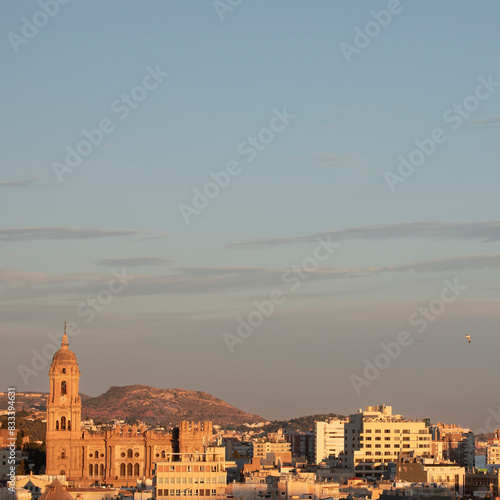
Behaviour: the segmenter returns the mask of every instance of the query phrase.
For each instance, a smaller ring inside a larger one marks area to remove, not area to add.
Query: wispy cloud
[[[115,258],[101,259],[95,263],[102,266],[113,267],[130,267],[153,266],[159,266],[171,263],[173,262],[173,260],[161,257],[150,257],[143,256],[139,257],[119,258]]]
[[[137,296],[167,294],[194,294],[255,291],[256,290],[275,287],[282,283],[283,273],[288,269],[276,268],[238,267],[180,267],[162,275],[134,274],[131,286],[127,287],[120,296]],[[109,273],[87,273],[51,275],[44,273],[25,272],[8,268],[0,270],[0,297],[6,300],[31,299],[62,295],[67,298],[77,296],[84,297],[94,293],[109,281]],[[326,266],[320,267],[310,276],[310,281],[345,279],[361,279],[383,274],[402,273],[456,273],[467,270],[500,269],[500,254],[481,254],[437,259],[391,266],[341,267]],[[119,268],[121,272],[127,272],[123,268]]]
[[[40,183],[41,177],[37,176],[39,177],[32,177],[23,179],[6,181],[0,181],[0,188],[15,188],[26,187]]]
[[[402,238],[419,238],[452,239],[456,240],[463,239],[475,240],[485,242],[491,242],[500,241],[500,221],[485,221],[466,223],[455,223],[440,221],[431,221],[352,227],[343,229],[290,237],[263,238],[229,244],[226,248],[240,249],[263,248],[288,244],[316,242],[318,238],[327,238],[337,241],[356,239],[379,239]]]
[[[134,236],[144,234],[144,232],[139,230],[110,230],[98,228],[62,227],[27,227],[23,228],[0,228],[0,242],[7,242],[29,241],[44,240],[64,240],[87,239],[113,237]]]

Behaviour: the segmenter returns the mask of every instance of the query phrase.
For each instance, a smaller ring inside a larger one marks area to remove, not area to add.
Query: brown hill
[[[240,425],[244,423],[256,423],[267,421],[258,415],[248,414],[209,394],[201,391],[192,391],[180,389],[160,389],[144,385],[133,385],[121,387],[112,387],[105,393],[100,396],[83,401],[82,417],[105,421],[115,418],[127,420],[141,420],[151,424],[176,425],[182,420],[211,420],[214,424],[225,425]]]

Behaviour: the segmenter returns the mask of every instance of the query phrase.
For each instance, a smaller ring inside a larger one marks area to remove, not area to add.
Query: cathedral
[[[205,448],[212,440],[212,422],[192,422],[184,421],[171,432],[161,433],[135,426],[124,426],[100,433],[89,432],[81,429],[81,399],[79,395],[79,386],[80,372],[75,354],[69,348],[66,331],[63,336],[61,348],[54,354],[49,373],[50,383],[50,392],[47,402],[47,424],[46,443],[47,447],[46,474],[53,475],[66,475],[67,480],[76,486],[86,486],[96,483],[102,483],[116,486],[135,486],[138,479],[153,478],[155,461],[165,461],[185,453],[203,453]]]

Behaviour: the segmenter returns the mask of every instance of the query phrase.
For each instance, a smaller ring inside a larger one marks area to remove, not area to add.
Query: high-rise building
[[[325,422],[320,421],[315,424],[315,463],[318,464],[330,457],[338,457],[338,455],[344,451],[345,440],[344,431],[344,425],[349,421],[345,419],[330,419],[329,421]]]

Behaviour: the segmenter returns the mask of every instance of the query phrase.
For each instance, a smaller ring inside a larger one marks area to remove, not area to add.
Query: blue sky
[[[13,43],[41,9],[39,2],[5,3],[0,21],[3,67],[0,89],[1,110],[0,247],[1,338],[9,348],[9,361],[2,364],[1,379],[21,390],[47,390],[46,368],[23,380],[19,366],[31,367],[33,353],[47,346],[49,332],[60,331],[65,320],[78,322],[82,333],[69,340],[80,361],[82,392],[97,396],[112,385],[145,384],[207,391],[245,410],[275,419],[329,411],[350,413],[367,404],[391,403],[397,412],[478,427],[500,403],[491,399],[497,374],[499,241],[497,143],[500,120],[500,87],[493,85],[455,131],[443,117],[456,104],[472,103],[480,81],[500,82],[497,53],[499,4],[464,0],[401,2],[386,25],[373,28],[374,14],[397,5],[397,1],[277,2],[244,0],[220,19],[211,1],[71,1],[62,6],[27,43]],[[221,334],[236,334],[237,316],[245,318],[276,288],[285,291],[287,300],[231,354]],[[382,353],[380,343],[393,341],[401,330],[411,332],[413,343],[357,395],[351,376],[363,376],[364,363]],[[178,206],[192,204],[194,189],[202,190],[230,161],[237,161],[242,171],[187,224]],[[114,127],[81,163],[59,180],[52,167],[83,139],[82,130],[94,129],[107,118]],[[293,292],[282,280],[283,273],[314,254],[318,237],[336,237],[341,245]],[[398,173],[399,155],[407,158],[438,127],[447,139],[392,192],[383,174]],[[408,318],[441,296],[445,280],[456,280],[468,288],[419,334]],[[77,308],[106,288],[114,270],[124,269],[132,280],[87,324]],[[111,104],[142,83],[149,69],[168,73],[122,120]],[[272,117],[285,111],[294,116],[250,162],[237,147],[269,126]],[[340,44],[355,45],[355,35],[371,27],[380,32],[347,61]],[[471,332],[470,346],[463,337]]]

